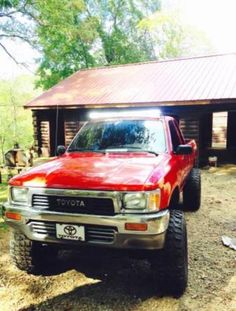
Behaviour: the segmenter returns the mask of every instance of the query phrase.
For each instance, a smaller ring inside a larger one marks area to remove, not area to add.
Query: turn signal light
[[[21,220],[21,215],[19,213],[7,212],[6,211],[5,216],[6,218],[16,220],[17,221]]]
[[[137,231],[146,231],[148,229],[148,225],[145,223],[125,223],[125,228],[126,230]]]

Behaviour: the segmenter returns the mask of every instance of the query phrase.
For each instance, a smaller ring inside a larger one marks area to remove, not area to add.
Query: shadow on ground
[[[161,293],[157,293],[157,289],[153,282],[149,262],[142,260],[136,260],[128,258],[122,258],[115,254],[107,253],[93,255],[92,252],[82,256],[81,254],[68,251],[63,251],[59,256],[58,260],[40,275],[46,276],[59,275],[69,270],[75,270],[83,274],[88,278],[92,278],[91,283],[82,285],[69,292],[59,295],[51,299],[46,300],[36,305],[31,305],[25,308],[20,309],[21,311],[46,310],[124,310],[135,309],[135,305],[140,303],[151,297],[156,296],[160,297]],[[32,295],[36,292],[33,285],[28,287],[27,291]]]

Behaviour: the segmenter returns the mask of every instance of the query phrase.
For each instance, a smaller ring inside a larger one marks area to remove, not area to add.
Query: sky
[[[192,26],[206,34],[213,48],[214,54],[227,53],[236,52],[236,38],[235,34],[236,26],[236,19],[235,15],[236,9],[236,0],[162,0],[163,8],[168,11],[178,11],[184,22],[191,26]],[[0,78],[13,78],[18,75],[24,73],[31,74],[29,73],[36,71],[37,66],[34,60],[40,56],[26,44],[24,44],[17,42],[7,42],[7,46],[9,49],[20,62],[24,62],[28,64],[29,70],[27,70],[21,66],[17,66],[3,51],[0,46]]]
[[[236,0],[168,0],[163,0],[164,8],[165,6],[170,10],[179,10],[179,11],[185,22],[191,25],[204,32],[208,37],[213,46],[216,53],[236,52],[236,39],[235,35],[236,25],[236,19],[235,15],[236,9]]]
[[[12,41],[8,40],[4,42],[4,44],[8,50],[15,58],[19,63],[25,63],[26,67],[22,65],[18,65],[0,48],[0,78],[12,79],[18,75],[23,74],[28,74],[32,75],[36,71],[37,65],[36,61],[39,56],[39,53],[32,49],[27,43],[23,43],[19,41]]]

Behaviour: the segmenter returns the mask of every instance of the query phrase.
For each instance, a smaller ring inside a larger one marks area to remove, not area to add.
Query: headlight
[[[124,194],[123,199],[123,204],[125,209],[131,209],[140,210],[147,209],[151,211],[159,210],[160,206],[160,189],[158,189],[152,192],[140,192],[128,193]]]
[[[28,198],[27,193],[28,195],[28,188],[22,187],[12,187],[11,190],[11,197],[14,202],[26,203]]]
[[[138,193],[128,193],[124,195],[123,199],[124,207],[127,209],[145,209],[146,207],[146,194],[141,192],[136,192]]]

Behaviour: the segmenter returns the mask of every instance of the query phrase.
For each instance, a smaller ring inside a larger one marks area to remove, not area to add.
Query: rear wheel
[[[19,231],[13,230],[11,234],[10,245],[10,254],[12,259],[15,266],[21,270],[28,272],[26,273],[36,274],[41,271],[46,263],[56,257],[58,252],[57,249],[47,245],[44,246],[36,241],[32,241]]]
[[[188,261],[187,240],[187,236],[186,225],[183,212],[178,210],[170,210],[170,219],[168,229],[166,234],[166,238],[165,245],[163,249],[155,253],[151,258],[151,264],[153,271],[155,280],[158,284],[158,289],[167,294],[172,294],[170,295],[180,296],[185,290],[187,285],[188,277]]]
[[[193,168],[190,173],[189,175],[186,183],[183,190],[183,205],[185,210],[188,211],[196,211],[200,208],[201,202],[201,178],[200,169],[196,168]]]

